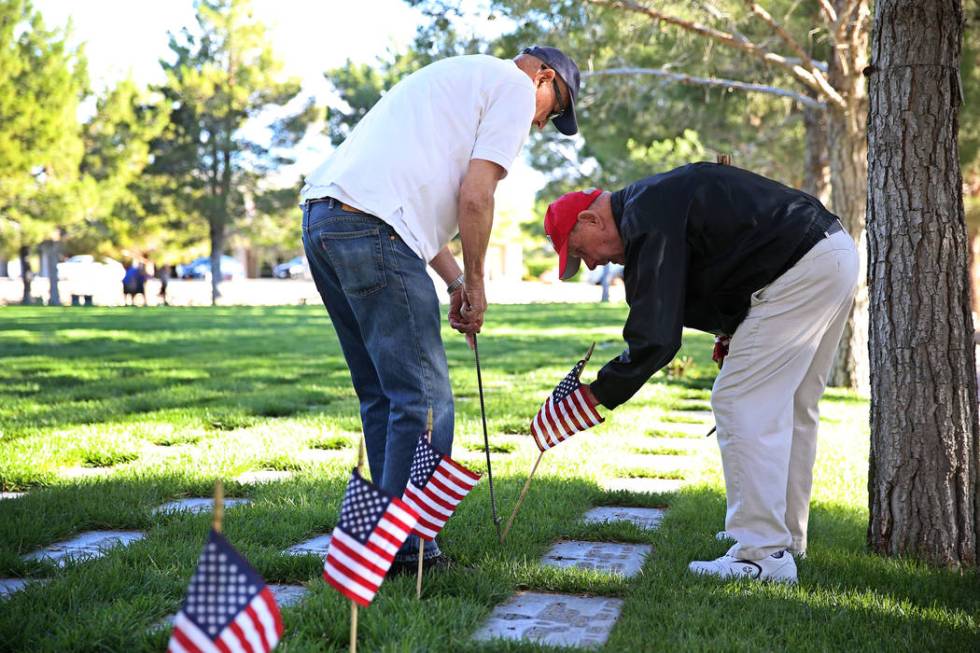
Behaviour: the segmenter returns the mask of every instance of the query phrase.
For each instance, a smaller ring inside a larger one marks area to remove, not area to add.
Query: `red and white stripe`
[[[480,479],[480,475],[467,469],[444,455],[426,485],[420,488],[409,480],[403,497],[405,502],[418,513],[419,519],[413,531],[422,539],[431,540],[440,532],[459,504]]]
[[[233,621],[213,639],[203,631],[182,611],[178,613],[168,647],[168,653],[267,653],[275,647],[283,633],[283,626],[279,610],[271,591],[265,586],[239,613]]]
[[[604,421],[596,409],[590,405],[581,385],[558,403],[550,394],[532,421],[530,431],[540,451],[544,451],[555,446],[572,435],[597,425]]]
[[[323,576],[326,581],[346,597],[364,607],[368,606],[377,592],[397,552],[414,527],[418,519],[416,512],[401,500],[394,497],[377,525],[364,544],[348,535],[338,527],[334,529],[325,559]]]

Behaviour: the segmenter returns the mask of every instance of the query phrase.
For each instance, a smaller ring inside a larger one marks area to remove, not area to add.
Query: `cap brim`
[[[580,267],[581,259],[567,254],[567,249],[566,252],[566,256],[564,261],[564,265],[560,274],[560,278],[562,281],[570,279],[576,275]]]
[[[574,104],[573,102],[562,115],[552,120],[553,124],[560,133],[570,136],[578,133],[577,119],[576,117]]]

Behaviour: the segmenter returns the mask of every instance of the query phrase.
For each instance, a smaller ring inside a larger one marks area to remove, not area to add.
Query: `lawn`
[[[225,533],[269,582],[305,584],[312,590],[301,604],[283,610],[286,633],[279,651],[346,651],[349,605],[320,579],[320,559],[281,555],[284,548],[332,529],[349,472],[357,457],[359,410],[335,336],[321,307],[99,309],[0,308],[0,491],[29,491],[24,498],[0,501],[0,577],[46,578],[0,603],[0,649],[14,651],[163,651],[169,631],[152,627],[178,609],[210,524],[209,515],[155,515],[152,509],[174,498],[209,495],[216,476],[224,478],[228,497],[248,497],[253,503],[226,511]],[[547,453],[506,546],[495,544],[485,481],[465,500],[442,534],[443,548],[469,568],[427,576],[422,602],[415,601],[414,578],[391,578],[360,618],[360,644],[363,651],[533,651],[553,649],[514,643],[473,644],[469,638],[496,605],[522,589],[621,597],[625,608],[603,651],[741,650],[977,651],[980,604],[977,576],[936,570],[911,561],[876,558],[865,551],[868,430],[866,400],[832,390],[822,403],[822,441],[817,466],[809,552],[796,587],[699,579],[685,572],[689,560],[718,557],[726,548],[712,537],[723,526],[724,498],[718,452],[698,412],[705,410],[714,373],[708,336],[689,333],[680,355],[693,358],[681,377],[658,373],[630,403],[607,415],[607,423]],[[620,350],[625,306],[593,305],[492,306],[480,345],[498,499],[507,515],[538,452],[525,431],[539,403],[594,339],[599,344],[585,379]],[[627,580],[594,572],[543,567],[537,561],[556,539],[651,543],[654,549],[641,575]],[[455,456],[470,467],[484,471],[479,402],[472,354],[449,329],[445,331],[457,407]],[[82,531],[98,528],[146,530],[146,538],[97,560],[57,566],[23,560],[24,554]],[[689,453],[685,488],[675,496],[604,492],[603,481],[614,477],[678,476],[646,461]],[[585,527],[578,519],[589,507],[605,504],[670,507],[660,529],[646,532],[624,523]],[[291,470],[290,478],[254,486],[234,481],[243,472]]]

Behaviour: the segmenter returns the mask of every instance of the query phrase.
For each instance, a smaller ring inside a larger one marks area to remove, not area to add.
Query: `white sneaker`
[[[756,580],[765,580],[795,584],[797,580],[797,570],[793,556],[784,551],[779,551],[762,560],[750,561],[739,559],[727,554],[712,561],[694,561],[689,564],[689,570],[696,574],[717,576],[721,578],[748,578]]]

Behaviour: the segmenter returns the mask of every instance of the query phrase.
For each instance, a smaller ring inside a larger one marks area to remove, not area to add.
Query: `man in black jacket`
[[[596,190],[566,194],[549,206],[544,227],[559,257],[561,279],[571,278],[583,260],[590,269],[611,262],[623,263],[629,313],[623,333],[628,348],[602,368],[588,390],[591,402],[612,409],[631,398],[655,372],[668,363],[679,350],[684,326],[730,338],[730,350],[711,394],[726,483],[727,510],[724,534],[737,542],[718,560],[691,562],[690,569],[695,573],[796,582],[795,555],[804,555],[818,420],[818,403],[852,303],[858,272],[858,256],[853,241],[835,218],[814,197],[735,167],[700,162],[640,180],[614,193]]]

